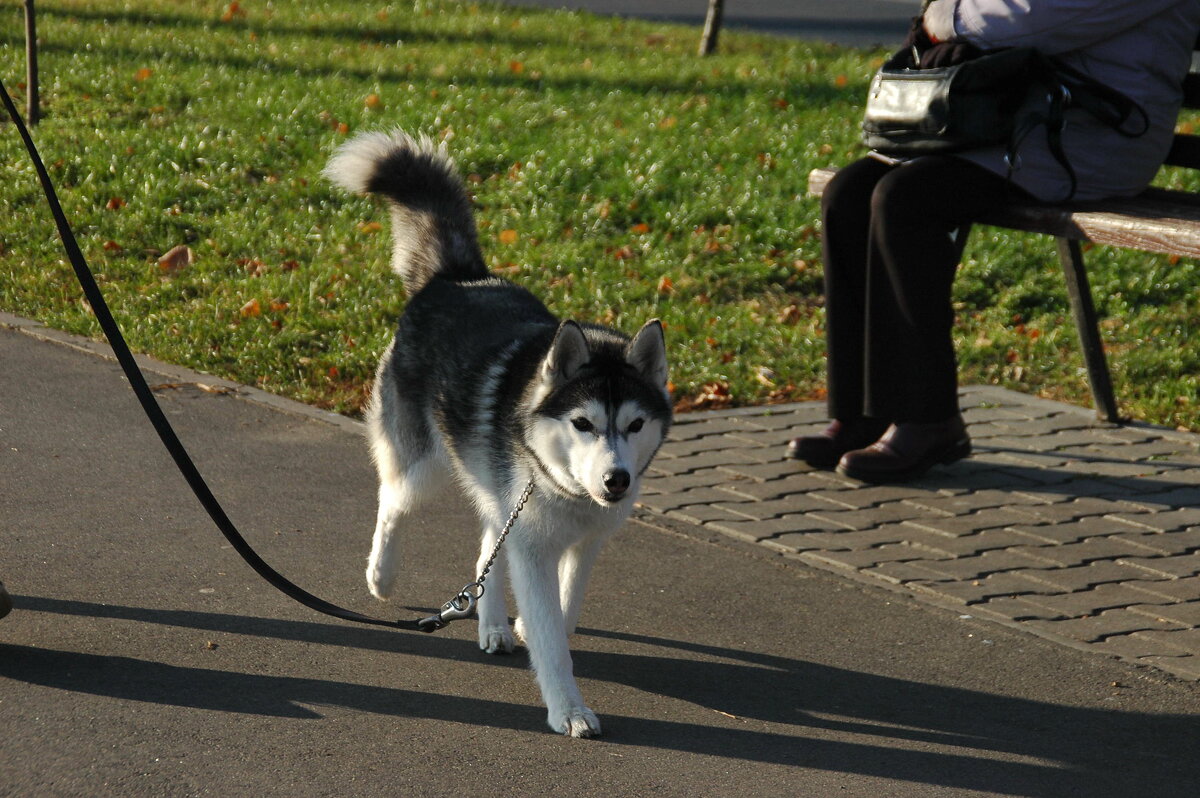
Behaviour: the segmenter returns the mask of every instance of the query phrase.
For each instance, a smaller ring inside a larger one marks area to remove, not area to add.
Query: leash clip
[[[440,612],[417,621],[415,626],[422,631],[428,633],[444,628],[450,621],[474,617],[478,600],[485,592],[484,582],[500,551],[501,547],[534,488],[534,479],[530,478],[497,538],[496,542],[488,559],[480,571],[477,580],[464,586],[456,596],[443,605]]]
[[[448,625],[451,621],[469,618],[475,614],[478,598],[483,595],[484,589],[482,584],[476,582],[467,585],[454,597],[443,605],[441,609],[437,614],[429,616],[418,621],[418,626],[422,632],[430,633],[443,628]]]

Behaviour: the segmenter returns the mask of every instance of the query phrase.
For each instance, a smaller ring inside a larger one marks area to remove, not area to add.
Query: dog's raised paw
[[[479,634],[480,649],[490,654],[510,654],[515,650],[516,644],[512,633],[507,627],[501,628],[481,628]]]
[[[601,735],[601,727],[599,719],[593,711],[586,707],[575,707],[567,710],[557,718],[552,715],[549,719],[551,727],[561,733],[574,738],[586,738],[597,737]]]

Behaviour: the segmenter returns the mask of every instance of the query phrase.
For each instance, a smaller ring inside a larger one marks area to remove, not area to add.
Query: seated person
[[[953,462],[970,454],[970,441],[957,402],[957,365],[951,337],[952,320],[951,289],[960,251],[952,234],[1015,196],[1052,202],[1070,194],[1070,177],[1054,156],[1041,127],[1024,138],[1010,176],[1003,146],[899,160],[874,153],[838,171],[822,197],[829,425],[822,433],[792,440],[788,456],[874,484],[912,479],[936,464]],[[1077,201],[1139,193],[1150,183],[1170,148],[1186,75],[1200,28],[1200,2],[1189,0],[934,0],[926,5],[921,25],[932,43],[966,43],[983,50],[1030,45],[1126,95],[1146,111],[1150,128],[1142,135],[1130,138],[1079,109],[1069,109],[1061,146],[1075,173]]]

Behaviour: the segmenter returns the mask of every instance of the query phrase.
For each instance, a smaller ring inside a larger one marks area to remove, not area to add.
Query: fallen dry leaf
[[[756,380],[768,388],[772,388],[776,387],[776,381],[777,376],[773,369],[763,366],[761,366],[755,369],[754,375]]]
[[[517,231],[513,229],[505,229],[498,234],[498,240],[503,244],[513,244],[517,242],[519,238],[519,235]]]
[[[793,325],[797,323],[801,320],[802,316],[801,308],[797,304],[793,303],[786,306],[776,313],[776,319],[778,323],[789,325]]]
[[[239,313],[242,317],[252,317],[261,315],[261,306],[258,299],[251,299],[240,308]]]
[[[251,276],[258,277],[263,275],[266,270],[266,265],[260,260],[256,258],[243,258],[237,260],[237,264],[245,269]]]
[[[186,267],[191,265],[194,261],[194,257],[193,253],[187,245],[178,245],[159,258],[157,262],[161,271],[168,273],[175,273]]]
[[[675,405],[675,411],[683,412],[717,408],[730,406],[733,402],[733,398],[727,382],[710,382],[702,386],[700,392],[696,396],[680,399]]]
[[[768,403],[778,403],[796,401],[799,399],[797,387],[791,383],[787,383],[786,385],[772,389],[768,394],[767,399]]]

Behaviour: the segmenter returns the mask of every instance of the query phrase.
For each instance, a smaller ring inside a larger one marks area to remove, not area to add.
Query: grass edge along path
[[[666,322],[676,397],[682,409],[822,398],[824,377],[818,208],[803,192],[808,170],[857,158],[861,97],[882,53],[726,31],[716,57],[695,57],[696,28],[447,0],[408,2],[208,3],[57,0],[38,3],[44,119],[34,132],[84,249],[132,346],[156,357],[351,415],[358,413],[404,297],[389,270],[386,213],[368,200],[341,196],[318,176],[335,145],[357,131],[398,125],[446,140],[475,197],[482,244],[491,269],[532,289],[557,313],[633,330],[652,315]],[[956,286],[956,340],[964,383],[994,384],[1086,406],[1091,400],[1052,243],[1046,239],[980,227],[972,236]],[[1089,265],[1121,408],[1137,419],[1200,431],[1197,263],[1106,249],[1089,253]],[[0,129],[0,307],[70,332],[98,334],[68,269],[18,139],[6,123]],[[19,6],[0,25],[0,71],[19,104],[23,99]],[[1166,173],[1165,185],[1190,179]]]

